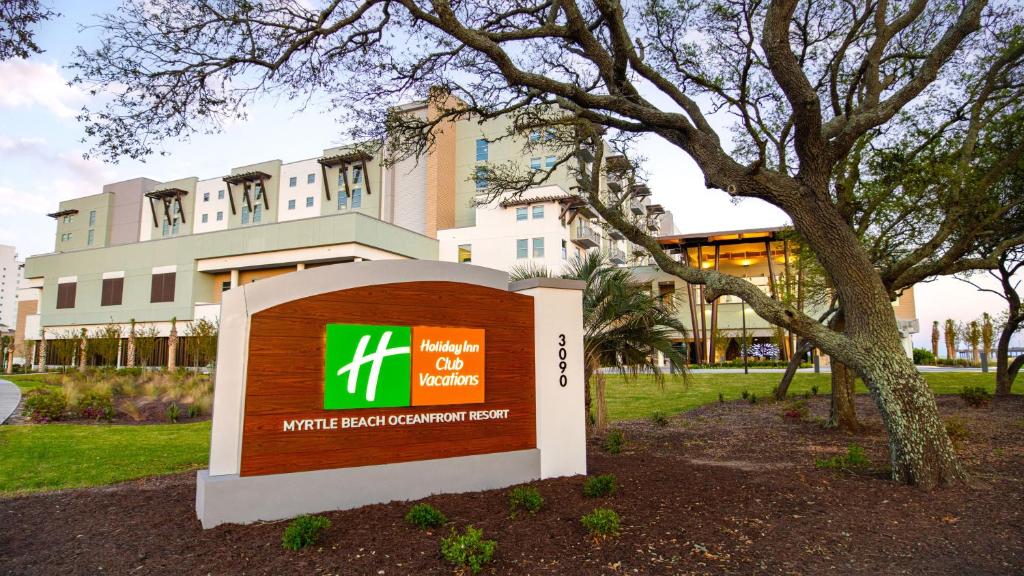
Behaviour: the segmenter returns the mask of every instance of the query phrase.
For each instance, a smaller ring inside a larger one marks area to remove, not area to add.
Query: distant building
[[[18,255],[15,246],[0,245],[0,324],[13,329],[16,324],[16,290],[21,277],[21,264],[17,259]]]

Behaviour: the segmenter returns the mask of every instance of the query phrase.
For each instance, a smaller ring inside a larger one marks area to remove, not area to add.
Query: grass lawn
[[[39,375],[31,374],[23,374],[21,375],[0,375],[0,378],[11,381],[20,388],[23,394],[33,389],[50,385],[43,381]]]
[[[149,425],[101,425],[52,424],[0,426],[0,494],[35,491],[109,484],[131,479],[195,469],[208,463],[210,425],[209,421],[185,424]]]
[[[723,394],[726,401],[739,399],[744,389],[760,397],[767,397],[780,380],[782,373],[754,373],[748,374],[722,373],[691,374],[687,382],[680,377],[666,377],[662,388],[655,382],[652,376],[641,376],[636,379],[628,379],[618,375],[607,375],[606,399],[611,420],[627,420],[648,418],[655,413],[674,414],[717,401],[719,393]],[[983,386],[993,393],[995,381],[995,373],[926,373],[925,377],[935,394],[956,394],[965,386]],[[802,395],[816,385],[820,394],[830,394],[830,374],[797,373],[790,388],[790,395]],[[857,387],[859,394],[868,392],[859,380]]]

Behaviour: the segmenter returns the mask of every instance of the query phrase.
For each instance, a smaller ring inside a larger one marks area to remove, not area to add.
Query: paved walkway
[[[6,421],[11,415],[17,407],[21,399],[21,391],[16,385],[9,381],[0,379],[0,424]]]

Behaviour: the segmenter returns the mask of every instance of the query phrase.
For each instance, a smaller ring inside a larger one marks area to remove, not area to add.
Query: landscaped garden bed
[[[888,481],[885,435],[869,397],[858,396],[858,410],[869,431],[854,436],[822,429],[820,421],[827,413],[828,397],[803,398],[783,403],[732,400],[712,403],[688,412],[619,423],[591,442],[588,466],[591,477],[610,475],[614,481],[565,478],[532,483],[533,490],[501,490],[424,499],[442,514],[440,520],[418,523],[406,520],[413,503],[395,503],[322,514],[330,523],[310,520],[312,544],[293,551],[282,546],[287,521],[201,530],[194,514],[194,472],[110,486],[1,499],[0,573],[36,574],[281,573],[380,574],[453,574],[452,562],[464,557],[455,543],[475,542],[483,574],[766,574],[1018,574],[1024,565],[1021,525],[1024,510],[1024,400],[1019,396],[973,408],[955,394],[937,399],[943,417],[955,432],[958,453],[971,476],[970,485],[927,492]]]

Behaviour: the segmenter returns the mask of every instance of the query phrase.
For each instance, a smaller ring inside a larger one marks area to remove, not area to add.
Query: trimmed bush
[[[621,452],[625,443],[624,433],[618,429],[613,429],[608,432],[604,441],[604,446],[606,451],[612,454],[617,454]]]
[[[931,365],[935,363],[935,355],[929,350],[921,348],[913,348],[913,361],[915,365]]]
[[[167,406],[165,414],[169,423],[176,423],[180,417],[181,413],[180,408],[176,402],[172,402]]]
[[[446,561],[458,568],[467,569],[473,574],[479,573],[487,563],[492,560],[497,544],[494,540],[483,540],[483,531],[472,526],[467,526],[464,533],[460,534],[453,529],[451,535],[442,539],[441,544],[441,554]]]
[[[26,393],[24,403],[24,412],[30,421],[37,422],[47,422],[59,420],[64,416],[67,409],[67,397],[62,391],[43,388],[37,388]]]
[[[286,549],[296,551],[314,544],[319,540],[323,532],[331,526],[330,520],[323,516],[302,515],[296,518],[285,528],[282,538],[282,546]]]
[[[963,420],[957,417],[953,417],[945,421],[945,429],[950,438],[954,443],[963,441],[969,438],[969,432]]]
[[[992,396],[989,393],[984,387],[977,386],[975,387],[963,387],[960,392],[959,395],[969,407],[978,408],[987,405]]]
[[[523,512],[533,514],[540,510],[543,504],[543,499],[538,490],[531,486],[517,486],[508,492],[508,501],[511,517],[515,518],[519,512]]]
[[[617,487],[616,477],[610,474],[591,476],[584,481],[583,494],[587,497],[604,497],[612,495],[616,491]]]
[[[847,449],[846,453],[834,456],[827,459],[816,460],[815,464],[817,468],[822,469],[850,470],[866,468],[870,463],[866,456],[863,448],[856,444],[851,444]]]
[[[664,413],[660,411],[655,411],[650,418],[653,425],[660,427],[664,427],[669,424],[669,420],[668,416]]]
[[[105,394],[95,391],[90,391],[85,393],[78,399],[75,410],[76,413],[79,418],[110,421],[113,417],[115,412],[113,406],[112,398],[109,394]]]
[[[405,517],[406,522],[423,529],[440,527],[447,522],[446,516],[436,508],[428,504],[416,504],[411,507]]]
[[[598,537],[607,537],[617,535],[620,529],[620,519],[618,514],[613,510],[605,508],[596,508],[592,512],[581,517],[581,522],[591,535]]]

